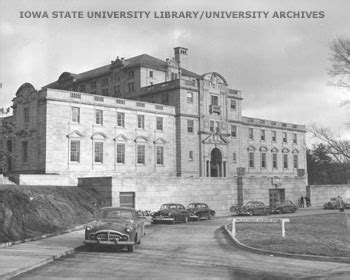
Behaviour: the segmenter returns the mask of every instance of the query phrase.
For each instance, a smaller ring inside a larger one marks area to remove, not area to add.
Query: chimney
[[[188,58],[187,53],[188,49],[183,47],[176,47],[175,49],[174,47],[175,60],[179,65],[182,68],[188,69]]]

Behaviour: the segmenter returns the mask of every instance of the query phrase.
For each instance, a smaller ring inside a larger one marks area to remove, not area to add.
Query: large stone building
[[[13,101],[13,117],[3,119],[3,123],[14,123],[12,127],[3,130],[3,147],[15,154],[10,163],[10,173],[34,173],[67,175],[72,177],[107,176],[162,175],[184,177],[218,177],[236,179],[243,176],[253,178],[270,180],[272,187],[264,194],[269,199],[283,199],[289,191],[279,187],[285,178],[302,182],[293,196],[298,196],[306,183],[306,161],[305,126],[242,116],[242,98],[241,91],[229,88],[225,79],[221,74],[213,72],[200,75],[187,70],[188,50],[179,46],[175,50],[175,57],[164,61],[145,54],[128,59],[118,58],[108,65],[79,74],[63,72],[57,80],[37,91],[30,83],[23,84],[18,90]],[[240,193],[238,184],[238,199],[242,200]]]

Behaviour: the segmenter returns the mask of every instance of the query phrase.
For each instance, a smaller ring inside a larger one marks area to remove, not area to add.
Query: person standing
[[[339,212],[344,212],[344,201],[343,201],[341,196],[338,195],[337,202],[337,206],[339,210]]]

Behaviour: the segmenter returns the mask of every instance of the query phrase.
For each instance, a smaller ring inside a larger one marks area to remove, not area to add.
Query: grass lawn
[[[291,220],[286,225],[286,238],[281,237],[281,223],[236,223],[236,238],[243,244],[257,248],[274,251],[289,253],[329,256],[336,257],[350,257],[350,213],[344,213],[335,212],[335,213],[318,215],[287,217]]]

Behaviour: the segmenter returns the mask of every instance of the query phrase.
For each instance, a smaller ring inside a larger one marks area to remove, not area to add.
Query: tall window
[[[235,162],[237,161],[237,158],[236,153],[233,153],[232,156],[232,161]]]
[[[254,152],[249,152],[249,166],[250,168],[254,168]]]
[[[298,155],[293,155],[293,166],[296,170],[298,167]]]
[[[187,132],[192,133],[194,132],[194,121],[192,120],[187,120]]]
[[[261,141],[265,141],[265,130],[261,130]]]
[[[288,154],[283,154],[283,165],[284,169],[288,169]]]
[[[139,130],[140,129],[144,129],[145,127],[144,119],[144,115],[137,115],[137,121]]]
[[[91,89],[96,89],[96,81],[92,81],[91,84]]]
[[[219,103],[218,96],[214,95],[211,95],[211,105],[216,105],[217,107]]]
[[[189,161],[193,161],[193,151],[189,151]]]
[[[80,90],[79,91],[81,92],[85,92],[86,89],[85,85],[80,85]]]
[[[80,162],[80,141],[78,140],[71,140],[70,144],[70,161],[75,162]]]
[[[163,165],[164,163],[164,147],[160,146],[157,146],[157,158],[156,160],[158,165]]]
[[[137,148],[137,163],[140,164],[145,164],[145,146],[143,145],[138,145]]]
[[[133,79],[134,77],[134,71],[129,71],[128,74],[128,79]]]
[[[277,155],[277,153],[273,153],[272,156],[272,158],[273,168],[276,169],[278,168]]]
[[[283,132],[283,142],[286,143],[287,143],[287,133],[285,132]]]
[[[125,144],[121,143],[118,143],[117,146],[117,163],[121,163],[124,164],[125,162]]]
[[[216,132],[220,132],[220,123],[218,120],[216,123]]]
[[[27,123],[28,123],[30,118],[29,115],[29,107],[25,107],[24,110],[24,122]]]
[[[214,132],[214,126],[215,122],[211,120],[210,121],[210,131],[213,132]]]
[[[23,141],[22,144],[22,160],[23,162],[27,162],[28,160],[28,141]]]
[[[165,105],[169,104],[169,96],[166,92],[166,94],[163,94],[162,97],[162,104],[166,104]]]
[[[120,93],[120,85],[116,85],[115,87],[114,85],[114,92],[117,97]]]
[[[108,96],[108,88],[104,89],[102,89],[102,95],[104,96]]]
[[[157,117],[156,120],[156,128],[157,130],[161,130],[162,132],[163,128],[163,118],[161,117]]]
[[[134,86],[134,82],[130,82],[127,84],[128,88],[128,92],[134,92],[135,91]]]
[[[266,153],[261,153],[261,168],[266,168]]]
[[[103,142],[95,142],[94,157],[94,162],[99,163],[103,163]]]
[[[293,135],[293,143],[296,144],[297,144],[297,135],[295,132]]]
[[[277,132],[276,131],[272,131],[272,141],[275,142],[277,141]]]
[[[72,122],[80,123],[80,108],[78,107],[72,107]]]
[[[120,127],[125,127],[125,114],[121,112],[117,112],[117,126]]]
[[[231,98],[230,105],[230,106],[232,110],[236,110],[236,100],[232,99]]]
[[[249,140],[253,140],[254,139],[253,128],[249,128]]]
[[[115,72],[114,75],[114,77],[116,81],[120,81],[120,72]]]
[[[153,78],[153,71],[149,71],[149,77]]]
[[[187,92],[187,103],[193,103],[193,92]]]
[[[237,137],[237,126],[235,125],[231,125],[231,137]]]
[[[98,109],[96,109],[95,112],[95,123],[101,125],[103,125],[103,111]]]

